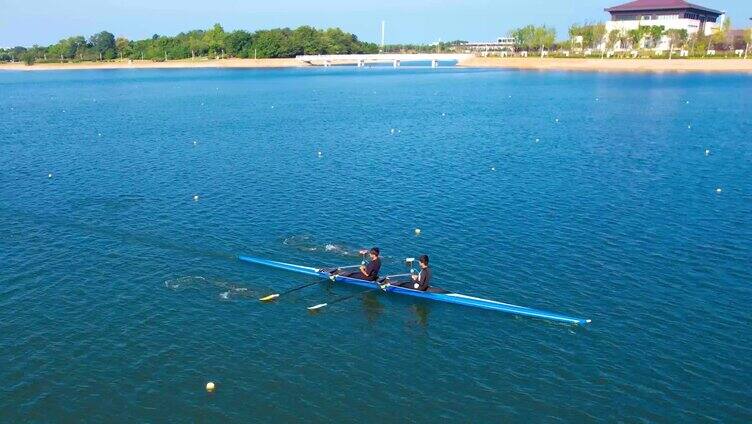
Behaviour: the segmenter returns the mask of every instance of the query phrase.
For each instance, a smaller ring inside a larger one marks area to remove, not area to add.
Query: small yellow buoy
[[[206,388],[207,392],[211,393],[212,392],[215,390],[215,385],[213,382],[209,382],[206,384]]]
[[[416,228],[414,231],[415,235],[419,235],[421,234],[421,230],[420,228]]]

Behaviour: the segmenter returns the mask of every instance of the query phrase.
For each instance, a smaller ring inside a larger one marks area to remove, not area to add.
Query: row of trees
[[[592,24],[586,23],[584,24],[573,24],[569,29],[568,33],[570,38],[567,43],[569,48],[587,48],[596,49],[601,42],[606,34],[606,28],[604,23],[598,23]]]
[[[669,55],[676,49],[688,50],[691,55],[696,56],[705,55],[708,49],[723,51],[746,48],[752,41],[752,30],[744,32],[744,40],[729,39],[729,33],[731,26],[730,20],[726,19],[721,27],[711,35],[707,36],[697,33],[690,36],[686,30],[672,29],[667,29],[663,26],[657,25],[640,26],[636,29],[625,31],[613,30],[606,34],[606,26],[602,23],[588,24],[573,24],[569,29],[570,38],[562,47],[598,50],[598,49],[611,50],[618,47],[624,50],[630,50],[653,49],[661,43],[665,36],[669,42]]]
[[[624,31],[612,30],[606,37],[605,47],[609,50],[614,49],[617,45],[623,49],[639,50],[645,48],[654,48],[666,37],[669,43],[668,50],[670,59],[675,49],[686,50],[690,56],[705,56],[708,50],[718,50],[728,52],[732,50],[741,49],[747,51],[752,43],[752,29],[745,31],[740,39],[729,38],[730,21],[726,20],[723,26],[709,36],[699,33],[689,35],[685,29],[667,29],[663,26],[641,26],[634,30]]]
[[[654,25],[656,26],[641,26],[636,29],[627,31],[613,30],[608,34],[605,43],[606,50],[613,50],[617,45],[624,49],[638,50],[644,48],[653,48],[657,47],[665,35],[669,40],[669,59],[675,48],[683,49],[689,40],[689,35],[686,29],[672,29],[666,30],[664,26]]]
[[[0,61],[22,60],[30,64],[36,61],[69,61],[127,59],[165,60],[202,57],[279,58],[287,58],[302,54],[328,54],[373,53],[378,52],[378,46],[373,43],[362,42],[354,35],[335,28],[321,30],[308,26],[302,26],[295,29],[282,28],[250,32],[242,30],[226,32],[220,24],[215,24],[210,30],[197,30],[181,33],[175,36],[164,36],[156,35],[144,40],[129,40],[124,37],[115,37],[112,33],[105,31],[95,34],[87,39],[82,36],[75,36],[63,39],[57,43],[49,46],[17,47],[9,49],[0,49]]]
[[[556,32],[555,28],[546,26],[540,26],[528,25],[523,27],[511,30],[508,35],[515,39],[517,47],[524,50],[536,50],[540,49],[541,55],[543,55],[543,51],[553,46],[556,40]]]
[[[462,45],[468,42],[464,40],[453,40],[455,41],[440,42],[429,44],[394,44],[386,45],[384,49],[385,52],[414,53],[438,53],[456,51],[456,49]]]

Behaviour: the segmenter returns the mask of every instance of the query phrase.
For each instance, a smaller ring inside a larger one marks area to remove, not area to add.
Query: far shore
[[[741,72],[752,73],[752,59],[627,59],[553,58],[540,58],[536,57],[522,58],[474,57],[457,64],[459,66],[477,68],[502,68],[524,70],[550,70],[604,72],[696,72],[719,73],[737,73]]]
[[[37,63],[29,66],[23,63],[8,63],[0,64],[0,70],[29,71],[62,70],[86,70],[109,69],[169,69],[192,68],[283,68],[304,67],[309,66],[292,58],[272,59],[243,59],[234,58],[230,59],[195,59],[171,60],[159,62],[148,60],[122,60],[99,62],[46,63]]]
[[[472,68],[499,68],[523,70],[548,70],[602,72],[695,72],[718,73],[752,73],[752,59],[623,59],[547,58],[531,57],[527,58],[473,57],[459,62],[457,66]],[[293,58],[273,59],[233,59],[195,59],[171,60],[160,62],[148,60],[120,60],[100,62],[40,63],[28,66],[22,63],[8,63],[0,64],[0,70],[24,71],[72,70],[121,69],[171,69],[194,68],[295,68],[313,66]]]

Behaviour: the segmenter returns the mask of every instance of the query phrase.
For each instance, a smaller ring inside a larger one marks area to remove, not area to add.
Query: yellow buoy
[[[206,388],[207,392],[213,392],[215,389],[215,385],[213,382],[209,382],[206,384]]]

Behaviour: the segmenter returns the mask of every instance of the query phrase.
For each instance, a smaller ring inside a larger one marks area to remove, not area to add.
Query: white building
[[[464,43],[458,46],[459,50],[469,53],[472,52],[478,52],[485,55],[490,54],[493,52],[503,52],[514,53],[516,41],[514,38],[506,37],[500,37],[494,42],[474,42]]]
[[[663,26],[666,30],[673,29],[686,30],[689,36],[699,33],[707,36],[712,34],[722,24],[724,17],[724,12],[693,4],[683,0],[638,0],[605,9],[611,16],[611,20],[606,22],[606,36],[614,30],[625,32],[647,26]],[[669,50],[670,40],[665,36],[655,44],[649,47],[659,51]],[[643,44],[639,47],[648,47]]]

